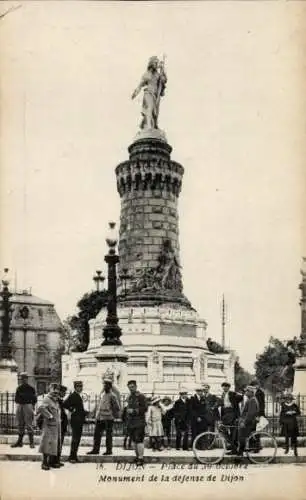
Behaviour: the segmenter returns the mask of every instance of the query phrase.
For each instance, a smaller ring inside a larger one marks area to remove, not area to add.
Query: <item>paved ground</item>
[[[153,463],[169,463],[171,462],[188,464],[196,461],[192,451],[178,451],[172,448],[169,450],[164,450],[160,452],[145,448],[145,453],[146,461]],[[29,448],[28,444],[24,444],[22,448],[12,448],[7,444],[0,444],[0,461],[6,460],[15,461],[41,461],[41,455],[38,451],[38,445],[33,449]],[[79,451],[80,460],[87,462],[113,462],[124,461],[131,462],[135,456],[133,450],[123,450],[122,447],[114,447],[112,456],[104,457],[102,455],[104,448],[101,447],[101,451],[99,456],[87,456],[86,453],[92,448],[88,446],[80,446]],[[291,449],[288,455],[284,455],[284,448],[278,448],[275,463],[306,463],[306,448],[299,447],[299,456],[296,460]],[[64,446],[62,455],[64,460],[69,457],[70,446]],[[224,456],[224,463],[233,462],[233,457],[229,456]],[[248,463],[246,458],[243,460]]]
[[[117,499],[150,500],[162,498],[163,500],[192,498],[192,500],[202,500],[207,497],[211,500],[236,500],[240,499],[257,500],[284,500],[290,498],[297,500],[306,500],[305,479],[306,465],[282,465],[235,467],[225,465],[208,469],[199,465],[196,469],[191,465],[184,464],[175,469],[169,464],[148,464],[137,470],[123,469],[123,464],[94,464],[86,463],[73,465],[69,463],[59,470],[42,471],[39,464],[34,462],[0,462],[0,468],[1,500],[48,500],[59,499],[80,500],[103,499],[112,500]]]

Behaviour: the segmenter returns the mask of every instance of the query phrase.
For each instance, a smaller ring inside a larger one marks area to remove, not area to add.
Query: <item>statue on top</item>
[[[167,81],[164,65],[164,58],[161,62],[155,55],[149,59],[147,70],[144,74],[138,86],[132,94],[132,100],[139,94],[142,89],[144,89],[141,115],[142,113],[142,120],[140,126],[142,130],[158,129],[158,120],[160,100],[164,93]]]

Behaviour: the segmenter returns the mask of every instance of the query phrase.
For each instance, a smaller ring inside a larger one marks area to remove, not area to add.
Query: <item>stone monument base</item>
[[[12,359],[2,359],[0,362],[0,382],[1,392],[15,393],[16,389],[18,385],[18,379],[17,370],[18,368],[16,362]]]
[[[62,364],[63,384],[71,388],[73,380],[80,379],[84,382],[84,392],[93,394],[101,391],[101,375],[104,369],[115,368],[119,374],[119,382],[118,387],[123,394],[127,394],[126,379],[135,379],[141,391],[147,394],[170,395],[177,395],[181,387],[185,387],[190,393],[194,392],[196,386],[205,382],[210,383],[212,393],[221,393],[221,382],[228,381],[234,386],[234,365],[236,358],[234,352],[219,354],[211,353],[206,346],[206,322],[200,319],[196,311],[182,308],[177,305],[168,304],[163,306],[153,307],[127,307],[123,305],[118,307],[118,315],[125,351],[128,356],[127,365],[119,360],[115,361],[107,357],[107,347],[101,347],[106,316],[106,310],[102,310],[95,319],[90,321],[90,343],[86,352],[67,355],[63,356]]]
[[[295,365],[294,386],[293,391],[296,396],[301,395],[305,395],[306,391],[306,356],[302,356],[302,357],[297,358]],[[301,408],[302,412],[303,408]]]

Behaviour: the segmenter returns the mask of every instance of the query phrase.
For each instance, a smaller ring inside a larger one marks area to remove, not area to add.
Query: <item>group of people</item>
[[[231,385],[225,381],[222,385],[222,396],[217,396],[210,393],[210,386],[206,384],[196,387],[194,395],[189,398],[187,389],[181,389],[177,400],[172,403],[170,397],[163,398],[155,397],[151,400],[146,417],[146,423],[152,449],[161,450],[164,446],[171,447],[171,425],[174,420],[175,432],[175,446],[177,450],[187,450],[191,448],[196,437],[200,434],[207,431],[215,431],[217,422],[223,424],[223,432],[227,439],[229,453],[243,454],[246,439],[255,429],[259,417],[265,414],[265,395],[256,382],[246,387],[244,392],[240,393],[230,390]]]
[[[131,379],[128,383],[129,394],[122,409],[120,403],[120,395],[112,383],[112,379],[104,378],[103,387],[94,412],[95,422],[93,446],[87,455],[98,455],[100,451],[102,435],[106,434],[106,447],[104,455],[112,455],[114,422],[122,420],[124,427],[124,447],[134,445],[136,465],[142,465],[144,461],[144,440],[147,432],[153,451],[171,447],[172,421],[175,427],[175,446],[177,450],[187,450],[191,448],[196,437],[203,432],[215,430],[217,425],[221,426],[228,443],[228,453],[243,455],[246,440],[255,429],[260,417],[265,417],[265,395],[256,380],[240,392],[232,391],[229,383],[223,382],[221,396],[210,394],[210,385],[204,384],[195,388],[195,392],[190,398],[186,389],[180,390],[178,399],[172,402],[171,398],[153,396],[150,400],[138,390],[136,381]],[[74,390],[66,398],[67,388],[59,384],[52,383],[47,394],[36,409],[36,424],[42,430],[39,450],[42,454],[42,469],[59,468],[64,465],[61,461],[62,448],[68,425],[67,410],[70,415],[71,439],[69,463],[79,463],[78,451],[86,418],[88,414],[84,407],[82,396],[83,385],[82,381],[74,381]],[[22,446],[24,434],[28,432],[30,447],[34,449],[34,419],[37,400],[34,388],[28,384],[28,374],[23,373],[15,395],[18,438],[12,447]],[[290,441],[295,455],[297,455],[298,417],[300,411],[291,394],[287,394],[283,398],[280,415],[281,435],[285,436],[285,453],[288,453]],[[253,443],[254,449],[260,450],[260,441]]]

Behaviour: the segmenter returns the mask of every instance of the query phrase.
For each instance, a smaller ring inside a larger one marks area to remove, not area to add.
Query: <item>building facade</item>
[[[13,355],[18,367],[18,375],[22,372],[27,372],[29,376],[29,383],[34,386],[39,394],[46,393],[50,381],[61,381],[61,373],[62,334],[63,330],[62,324],[53,304],[51,302],[38,298],[27,291],[14,292],[10,298],[11,312],[11,319],[10,328],[12,351]],[[0,325],[0,333],[2,339],[2,325]]]

